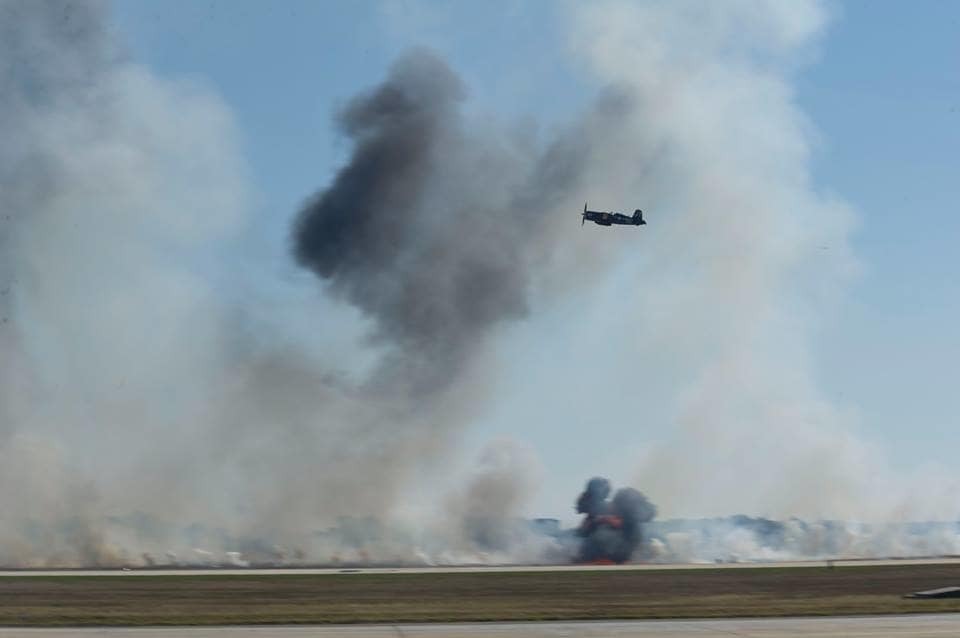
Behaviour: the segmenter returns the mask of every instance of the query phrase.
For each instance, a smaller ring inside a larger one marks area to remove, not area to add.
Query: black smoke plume
[[[382,370],[392,372],[389,379],[403,378],[419,389],[443,387],[466,361],[473,349],[497,323],[526,316],[534,248],[549,210],[570,191],[579,174],[583,140],[563,140],[541,153],[515,136],[465,121],[460,111],[465,91],[457,75],[433,53],[418,49],[399,58],[383,84],[351,101],[338,117],[340,131],[354,143],[353,155],[331,184],[307,202],[297,217],[293,234],[293,252],[298,262],[328,282],[331,291],[358,308],[374,321],[376,337],[393,347]]]
[[[656,507],[640,492],[632,488],[621,488],[614,495],[612,500],[607,500],[612,487],[606,478],[596,477],[588,481],[584,491],[577,500],[576,512],[586,515],[577,532],[582,540],[577,558],[579,562],[609,562],[622,563],[629,561],[643,541],[643,525],[656,517]]]

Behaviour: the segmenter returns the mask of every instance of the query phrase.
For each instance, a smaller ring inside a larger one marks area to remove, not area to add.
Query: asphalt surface
[[[661,564],[649,563],[639,563],[620,565],[491,565],[396,567],[320,567],[314,568],[292,567],[257,568],[140,568],[120,569],[0,570],[0,577],[17,576],[109,576],[206,575],[210,574],[231,575],[266,575],[299,574],[310,575],[359,573],[376,574],[399,573],[455,573],[478,572],[538,572],[592,570],[683,570],[694,569],[788,567],[861,566],[946,564],[960,564],[960,557],[940,557],[901,559],[840,559],[805,561],[774,562],[706,563]]]
[[[683,621],[621,621],[522,623],[483,623],[404,625],[291,626],[176,628],[0,628],[0,638],[91,638],[99,636],[110,638],[224,638],[229,635],[244,638],[263,638],[275,636],[281,638],[330,638],[336,636],[355,638],[547,638],[574,637],[597,638],[702,638],[706,636],[737,636],[753,638],[779,638],[792,637],[815,638],[942,638],[960,636],[960,614],[936,615],[752,619],[738,619]]]

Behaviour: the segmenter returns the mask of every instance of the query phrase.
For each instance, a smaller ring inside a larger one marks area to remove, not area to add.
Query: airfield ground
[[[903,565],[674,570],[608,570],[601,568],[565,571],[447,572],[436,573],[246,574],[171,575],[130,577],[73,575],[0,577],[0,626],[87,625],[210,625],[284,623],[424,622],[749,617],[960,612],[960,600],[912,600],[901,598],[906,592],[960,584],[960,565],[934,565]]]

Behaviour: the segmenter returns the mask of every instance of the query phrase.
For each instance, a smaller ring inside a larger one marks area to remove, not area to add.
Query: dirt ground
[[[960,600],[913,600],[901,598],[907,592],[960,584],[960,565],[900,565],[888,566],[678,570],[541,572],[398,574],[135,576],[0,577],[0,625],[118,625],[395,622],[675,618],[804,615],[838,615],[933,612],[960,612]]]

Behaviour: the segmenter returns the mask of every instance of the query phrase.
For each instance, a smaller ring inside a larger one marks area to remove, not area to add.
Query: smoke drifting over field
[[[230,115],[217,98],[197,85],[163,80],[124,58],[108,34],[105,5],[94,2],[19,2],[2,2],[4,80],[0,188],[3,218],[3,377],[2,499],[7,513],[0,524],[0,564],[107,564],[141,560],[140,553],[227,551],[242,545],[261,557],[279,546],[326,559],[338,551],[319,531],[342,520],[390,519],[412,470],[427,468],[484,397],[482,350],[497,324],[523,316],[545,213],[576,184],[585,138],[575,129],[553,145],[522,144],[505,133],[475,127],[459,114],[462,89],[456,75],[434,54],[416,50],[400,59],[382,86],[352,101],[339,120],[357,146],[354,158],[299,216],[295,244],[297,259],[330,281],[330,290],[372,318],[382,362],[360,384],[340,377],[321,363],[289,351],[290,336],[249,335],[245,308],[232,305],[212,287],[219,273],[189,266],[224,259],[232,237],[246,225],[247,193]],[[415,549],[398,541],[373,549],[409,558]],[[516,204],[524,205],[527,224],[507,224]]]
[[[494,383],[522,363],[498,350],[509,330],[559,329],[558,302],[590,300],[593,286],[616,276],[632,283],[590,315],[617,318],[598,329],[619,336],[632,373],[649,365],[679,381],[672,390],[648,399],[655,423],[625,408],[617,417],[630,428],[638,420],[657,434],[632,479],[668,514],[746,511],[784,517],[882,517],[900,500],[892,482],[877,482],[879,463],[815,389],[806,344],[819,308],[832,299],[853,268],[845,243],[852,217],[842,205],[813,193],[808,180],[808,131],[789,91],[792,68],[823,27],[819,3],[596,3],[573,10],[569,23],[574,59],[599,87],[597,98],[567,123],[544,133],[471,115],[466,106],[471,91],[438,53],[416,48],[400,56],[380,82],[346,103],[335,122],[351,149],[343,168],[290,216],[292,259],[312,273],[304,293],[352,307],[370,323],[371,335],[356,348],[375,362],[358,380],[302,347],[313,334],[272,334],[250,318],[267,310],[222,289],[237,274],[234,240],[249,231],[254,199],[230,108],[200,82],[166,79],[129,59],[113,37],[107,4],[90,0],[0,0],[0,425],[0,564],[13,566],[231,562],[455,562],[571,559],[574,553],[557,535],[534,533],[522,518],[538,488],[537,462],[522,444],[498,442],[479,455],[478,468],[435,498],[436,510],[411,523],[411,507],[463,432],[507,391]],[[612,205],[654,211],[645,235],[582,232],[575,213],[590,192]],[[572,344],[568,366],[603,377],[623,372]],[[953,516],[953,498],[912,502],[905,515]],[[558,422],[555,431],[593,451],[598,445],[579,423]],[[554,396],[546,380],[519,389],[545,404]],[[333,330],[322,315],[309,315],[316,331]],[[517,418],[516,439],[524,439],[524,418]]]

